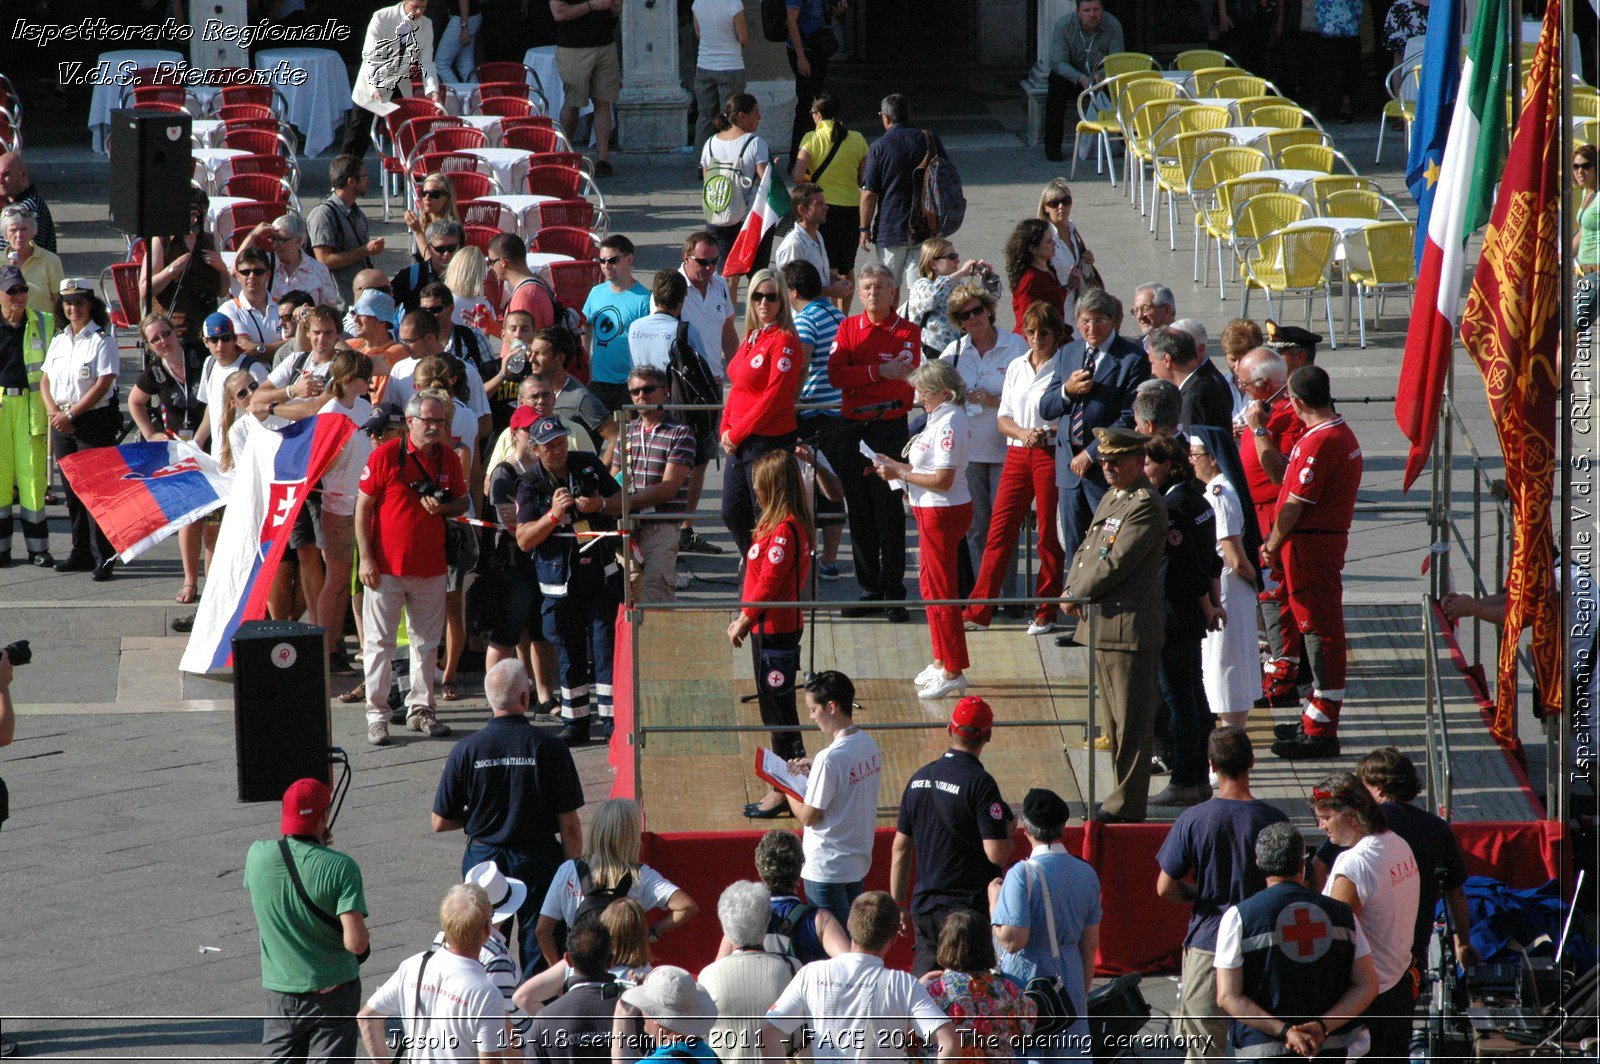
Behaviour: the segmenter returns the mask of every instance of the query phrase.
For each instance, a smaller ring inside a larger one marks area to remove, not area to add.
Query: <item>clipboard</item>
[[[754,771],[757,776],[778,791],[799,801],[803,802],[807,782],[806,777],[795,774],[788,769],[787,762],[770,749],[758,748],[755,754]]]

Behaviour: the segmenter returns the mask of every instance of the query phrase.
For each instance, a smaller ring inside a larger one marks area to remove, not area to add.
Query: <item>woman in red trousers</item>
[[[1036,591],[1040,600],[1029,635],[1047,634],[1059,618],[1057,602],[1063,586],[1064,553],[1055,531],[1058,491],[1056,480],[1054,428],[1039,417],[1039,397],[1053,379],[1049,369],[1056,350],[1070,335],[1055,307],[1037,302],[1021,315],[1022,331],[1030,347],[1027,356],[1013,360],[1007,368],[996,421],[1008,442],[980,569],[971,593],[972,599],[994,598],[1006,572],[1013,566],[1018,534],[1029,505],[1035,506],[1040,564]],[[967,630],[985,630],[993,618],[994,606],[972,605],[964,611]]]
[[[1014,332],[1022,333],[1025,312],[1037,302],[1045,303],[1054,309],[1058,317],[1062,317],[1069,293],[1055,273],[1052,264],[1056,249],[1056,231],[1049,222],[1038,219],[1028,219],[1018,224],[1007,242],[1005,253],[1005,262],[1008,282],[1013,292]]]
[[[778,449],[760,456],[750,468],[753,491],[760,510],[745,557],[741,600],[748,604],[804,601],[811,552],[809,531],[811,523],[804,480],[794,453]],[[763,724],[797,726],[796,680],[804,613],[794,607],[747,605],[731,622],[727,632],[734,648],[750,637],[759,704]],[[759,801],[745,806],[745,816],[761,820],[791,813],[782,793],[772,789]],[[800,731],[772,732],[773,751],[787,761],[805,755]]]
[[[923,600],[958,599],[957,574],[958,549],[971,523],[972,505],[966,478],[970,439],[966,409],[967,387],[953,364],[942,359],[923,362],[907,379],[928,416],[924,429],[908,443],[908,463],[877,453],[873,466],[882,479],[904,481],[920,539],[920,592]],[[959,605],[926,606],[933,660],[916,678],[920,698],[931,699],[963,694],[969,684],[964,674],[969,662]]]

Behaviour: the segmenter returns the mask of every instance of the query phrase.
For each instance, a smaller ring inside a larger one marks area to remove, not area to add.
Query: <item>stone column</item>
[[[251,68],[252,63],[247,49],[240,47],[236,39],[206,41],[202,39],[207,22],[216,19],[228,26],[240,26],[250,23],[246,0],[191,0],[189,5],[190,19],[194,34],[189,43],[191,65],[200,69],[227,67]]]
[[[1036,59],[1026,78],[1021,84],[1028,101],[1028,121],[1026,143],[1030,146],[1038,146],[1042,137],[1051,38],[1057,21],[1065,14],[1075,9],[1075,0],[1038,0],[1037,9],[1036,38],[1038,42]]]
[[[622,6],[622,53],[623,86],[617,108],[619,146],[625,152],[655,152],[679,148],[685,140],[688,97],[679,83],[677,6],[674,0],[626,0]]]

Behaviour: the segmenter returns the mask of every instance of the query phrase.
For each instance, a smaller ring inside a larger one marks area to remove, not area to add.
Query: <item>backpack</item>
[[[794,942],[795,933],[805,920],[818,910],[817,906],[810,904],[795,904],[779,923],[776,931],[769,931],[764,938],[763,947],[766,952],[794,961],[796,966],[803,963],[795,951]]]
[[[912,207],[909,230],[909,243],[915,244],[937,237],[947,238],[957,232],[964,220],[967,204],[959,175],[953,162],[942,154],[931,132],[924,130],[927,153],[912,173]]]
[[[787,7],[785,0],[761,0],[761,17],[763,36],[769,43],[785,43],[788,39],[788,30]]]
[[[703,356],[688,340],[689,323],[680,321],[669,351],[670,401],[674,404],[721,404],[721,389]],[[697,440],[715,439],[716,411],[708,410],[678,411],[678,413],[694,432]]]
[[[521,282],[512,290],[512,295],[525,284],[530,283],[534,284],[544,291],[551,301],[554,315],[553,324],[564,327],[578,336],[582,335],[585,319],[581,311],[568,305],[558,297],[553,287],[538,276],[533,276]]]
[[[574,921],[575,925],[591,914],[597,919],[613,902],[627,898],[634,881],[632,872],[626,873],[615,887],[604,889],[598,887],[593,881],[590,869],[585,861],[578,859],[575,864],[581,895]]]
[[[744,142],[734,162],[730,163],[713,160],[707,167],[702,190],[702,206],[706,222],[710,225],[723,226],[742,222],[748,212],[749,194],[754,183],[742,173],[742,161],[756,140],[756,134],[745,135]]]

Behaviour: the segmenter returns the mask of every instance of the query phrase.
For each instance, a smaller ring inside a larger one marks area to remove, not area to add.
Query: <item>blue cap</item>
[[[390,294],[377,289],[366,289],[357,300],[352,309],[355,314],[377,318],[386,322],[393,319],[395,312],[395,301]]]
[[[236,335],[236,329],[234,322],[225,313],[215,312],[206,317],[203,326],[203,335],[206,339]]]
[[[550,416],[541,419],[533,425],[530,431],[530,437],[532,442],[537,445],[546,445],[558,438],[568,437],[569,432],[557,417]]]

